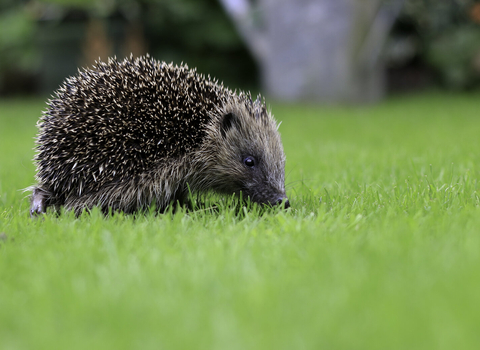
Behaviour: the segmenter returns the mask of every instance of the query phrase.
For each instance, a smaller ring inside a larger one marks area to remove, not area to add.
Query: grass
[[[199,211],[134,217],[120,214],[105,219],[98,211],[76,218],[70,213],[46,216],[44,220],[29,220],[27,196],[19,190],[33,183],[34,167],[31,162],[35,123],[45,104],[37,100],[0,100],[0,234],[0,340],[0,349],[334,349],[474,349],[480,343],[480,201],[478,185],[480,157],[480,124],[477,95],[428,94],[393,98],[373,107],[331,107],[273,104],[272,109],[278,120],[282,120],[281,130],[287,157],[287,180],[291,211],[272,210],[262,215],[256,210],[236,212],[232,207],[221,205],[217,213]]]

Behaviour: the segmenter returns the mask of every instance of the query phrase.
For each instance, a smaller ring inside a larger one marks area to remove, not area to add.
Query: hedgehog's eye
[[[249,156],[244,159],[244,164],[249,167],[251,167],[255,166],[255,161],[253,157]]]

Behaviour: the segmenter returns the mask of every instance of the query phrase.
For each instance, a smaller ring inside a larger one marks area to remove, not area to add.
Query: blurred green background
[[[50,94],[68,76],[76,73],[77,68],[91,64],[97,59],[115,55],[119,58],[127,56],[132,53],[136,56],[146,53],[165,61],[178,63],[185,62],[228,83],[248,89],[258,87],[256,66],[219,4],[216,0],[195,1],[191,0],[160,1],[152,0],[124,0],[112,1],[78,0],[28,1],[4,0],[0,5],[0,94],[5,95],[31,93]]]
[[[186,62],[200,71],[218,78],[228,86],[256,91],[260,89],[260,67],[236,31],[232,21],[217,0],[32,0],[3,0],[0,4],[0,95],[29,94],[50,95],[66,76],[75,74],[77,67],[87,66],[99,57],[103,59],[112,55],[123,57],[130,54],[139,55],[148,52],[155,58],[176,63]],[[477,88],[480,82],[480,2],[471,0],[401,0],[401,10],[392,24],[390,34],[382,49],[386,72],[386,92],[411,91],[433,87],[461,90]]]

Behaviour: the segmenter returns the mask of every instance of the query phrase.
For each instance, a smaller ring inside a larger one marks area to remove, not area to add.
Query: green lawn
[[[432,94],[398,97],[374,106],[348,107],[272,104],[272,111],[282,123],[280,128],[287,157],[287,192],[293,209],[287,211],[273,210],[261,215],[258,210],[242,211],[221,204],[218,212],[198,211],[159,215],[103,217],[98,211],[76,218],[69,213],[47,215],[43,221],[28,219],[28,200],[21,190],[34,182],[33,139],[43,100],[2,100],[0,108],[0,349],[216,349],[220,350],[269,349],[477,349],[480,343],[480,201],[478,179],[480,175],[480,114],[479,95]]]

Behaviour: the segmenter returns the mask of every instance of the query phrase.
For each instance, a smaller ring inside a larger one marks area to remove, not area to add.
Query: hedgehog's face
[[[279,133],[274,119],[268,113],[263,105],[257,99],[257,102],[231,104],[226,106],[216,124],[211,127],[209,134],[214,136],[211,143],[213,154],[207,167],[212,180],[210,188],[223,193],[242,193],[243,197],[248,197],[254,202],[265,204],[275,205],[283,203],[285,207],[290,207],[285,191],[285,179],[284,175],[285,157]]]

